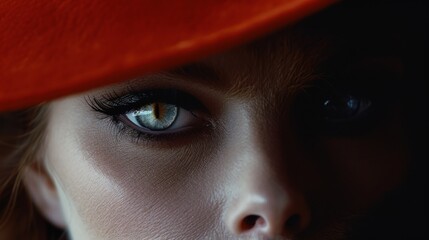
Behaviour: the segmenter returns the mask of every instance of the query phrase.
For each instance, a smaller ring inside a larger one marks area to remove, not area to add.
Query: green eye
[[[126,114],[126,117],[133,123],[140,127],[146,128],[153,131],[160,131],[165,130],[172,126],[176,120],[178,115],[179,110],[177,106],[172,104],[163,103],[157,102],[147,104],[138,109]]]

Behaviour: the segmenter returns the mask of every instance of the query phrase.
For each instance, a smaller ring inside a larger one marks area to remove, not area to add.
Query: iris
[[[160,131],[168,129],[174,123],[177,118],[178,114],[178,107],[172,104],[160,103],[159,101],[154,103],[147,104],[138,109],[133,111],[125,115],[132,121],[132,122],[136,124],[140,127],[146,128],[153,131]]]

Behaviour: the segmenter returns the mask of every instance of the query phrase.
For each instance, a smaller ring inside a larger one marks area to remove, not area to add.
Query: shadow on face
[[[273,238],[286,239],[377,239],[409,236],[410,230],[421,226],[423,217],[416,212],[421,200],[415,191],[425,180],[418,177],[425,171],[418,167],[425,153],[415,140],[425,121],[415,118],[419,111],[413,103],[421,101],[422,88],[416,88],[422,82],[419,54],[410,54],[409,36],[404,36],[405,30],[396,31],[388,8],[380,20],[376,6],[369,12],[367,6],[342,4],[297,25],[237,49],[179,68],[135,79],[125,83],[58,100],[51,103],[44,159],[49,175],[53,180],[66,227],[72,239],[152,239],[156,238],[223,239]],[[356,22],[355,15],[364,13],[367,17]],[[393,227],[400,232],[387,231]]]

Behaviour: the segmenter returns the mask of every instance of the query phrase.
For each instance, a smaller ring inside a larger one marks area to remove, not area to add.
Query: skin
[[[390,105],[378,122],[357,133],[343,134],[324,134],[313,131],[308,132],[296,120],[297,99],[311,86],[318,84],[319,79],[345,72],[351,76],[357,76],[372,69],[382,69],[382,74],[401,76],[401,61],[397,53],[382,54],[372,52],[345,57],[343,53],[357,44],[377,49],[379,45],[360,41],[354,34],[339,40],[335,34],[308,31],[304,26],[296,26],[249,44],[181,68],[143,77],[127,82],[56,100],[49,104],[48,127],[44,146],[40,152],[40,159],[46,173],[27,173],[27,188],[32,189],[30,182],[49,192],[43,196],[34,191],[32,195],[44,215],[53,223],[66,229],[72,239],[349,239],[358,223],[370,217],[373,210],[398,188],[407,176],[409,155],[401,128],[402,110],[400,101]],[[178,136],[157,141],[136,140],[133,135],[119,132],[110,119],[93,110],[88,104],[88,99],[96,98],[113,91],[121,93],[130,87],[141,91],[156,88],[176,88],[195,96],[208,109],[191,122],[191,128],[202,129]],[[381,97],[390,98],[386,92],[380,92]],[[340,83],[347,83],[350,79],[344,78]],[[377,83],[365,84],[369,88]],[[207,120],[211,127],[204,127]]]

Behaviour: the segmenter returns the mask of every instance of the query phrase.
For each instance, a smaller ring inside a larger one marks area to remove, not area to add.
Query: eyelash
[[[141,131],[124,122],[129,122],[124,120],[126,114],[134,110],[138,109],[147,104],[156,102],[175,105],[177,107],[185,109],[197,118],[203,119],[201,127],[211,128],[211,121],[204,121],[204,120],[200,113],[206,113],[207,111],[203,104],[194,97],[184,92],[174,89],[153,89],[140,92],[130,90],[126,93],[121,95],[114,91],[99,97],[87,98],[86,100],[89,106],[96,112],[100,113],[102,119],[109,118],[110,122],[117,132],[117,136],[124,134],[129,136],[137,143],[141,141],[160,141],[168,139],[173,139],[188,134],[192,134],[195,129],[191,128],[186,130],[170,132],[157,132]]]

